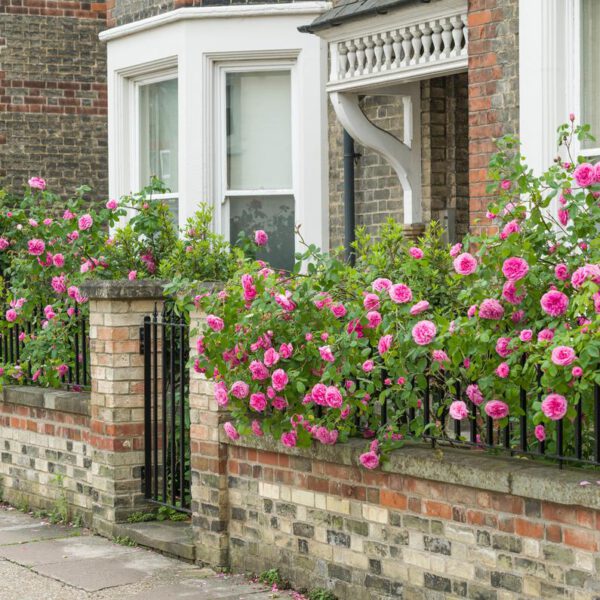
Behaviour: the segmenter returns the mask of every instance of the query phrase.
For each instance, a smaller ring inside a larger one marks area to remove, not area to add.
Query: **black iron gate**
[[[152,315],[146,316],[140,332],[140,352],[144,357],[145,463],[143,475],[143,491],[147,500],[183,512],[190,512],[191,494],[189,387],[189,373],[187,367],[189,352],[189,326],[185,317],[176,315],[171,306],[166,305],[161,314],[155,309]]]

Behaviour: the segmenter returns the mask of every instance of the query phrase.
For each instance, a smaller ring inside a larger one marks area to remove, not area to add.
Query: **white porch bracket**
[[[341,124],[356,141],[382,155],[392,167],[397,175],[403,190],[403,212],[405,225],[421,224],[422,220],[421,189],[420,88],[419,82],[402,85],[392,93],[402,97],[404,112],[404,128],[402,141],[369,121],[359,106],[359,95],[353,92],[330,92],[330,98],[337,117]]]

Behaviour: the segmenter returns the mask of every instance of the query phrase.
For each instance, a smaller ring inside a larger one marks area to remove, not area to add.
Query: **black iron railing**
[[[171,306],[166,306],[160,315],[156,308],[151,316],[146,316],[140,332],[141,336],[140,352],[144,357],[145,439],[145,463],[143,481],[145,499],[189,514],[191,505],[191,472],[190,457],[189,374],[187,364],[189,353],[189,327],[186,317],[176,315]]]
[[[77,390],[88,388],[91,382],[89,366],[89,319],[87,313],[76,307],[74,314],[65,325],[66,329],[62,336],[70,341],[64,361],[67,368],[66,372],[60,376],[60,380],[64,386],[70,389]],[[29,361],[26,350],[27,339],[41,331],[44,315],[43,308],[39,307],[34,310],[31,320],[21,323],[16,322],[0,332],[0,366],[22,366],[24,376],[18,380],[19,384],[32,383],[32,376],[36,366]],[[5,308],[1,313],[5,315]]]
[[[465,393],[468,382],[452,379],[443,371],[422,375],[420,384],[414,379],[410,384],[414,400],[409,407],[398,407],[393,396],[386,396],[369,427],[375,429],[382,425],[402,425],[411,437],[428,441],[433,447],[437,444],[472,448],[506,453],[510,455],[547,459],[555,462],[561,467],[566,463],[600,466],[600,386],[595,383],[591,385],[588,393],[580,396],[572,419],[566,416],[550,423],[544,422],[545,440],[540,440],[534,435],[535,425],[532,420],[534,402],[541,402],[547,394],[541,385],[542,373],[540,366],[535,366],[535,379],[529,387],[507,384],[507,394],[513,394],[511,405],[518,404],[518,412],[500,420],[494,420],[484,412],[484,404],[478,406],[469,399]],[[460,421],[449,415],[449,404],[455,400],[463,400],[468,407],[469,417]],[[521,366],[525,368],[526,356],[521,359]]]

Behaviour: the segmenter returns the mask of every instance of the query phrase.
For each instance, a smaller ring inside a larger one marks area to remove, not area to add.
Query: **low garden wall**
[[[53,513],[69,507],[70,518],[80,517],[84,522],[91,523],[92,504],[95,493],[92,484],[92,451],[89,426],[90,394],[19,386],[9,386],[4,388],[0,397],[0,438],[1,442],[0,485],[3,499],[19,507],[44,510]]]
[[[364,441],[305,449],[288,448],[264,438],[229,440],[220,426],[229,416],[214,400],[212,384],[192,369],[190,373],[190,419],[193,525],[198,563],[257,573],[275,567],[297,587],[330,589],[342,600],[388,600],[392,598],[431,598],[464,597],[473,599],[546,598],[564,597],[589,600],[600,597],[600,487],[596,471],[560,469],[533,461],[494,457],[476,450],[465,451],[409,445],[395,452],[382,469],[371,471],[359,466],[359,454],[364,451]],[[148,509],[142,491],[144,425],[143,362],[139,353],[140,324],[160,296],[158,286],[132,282],[128,284],[102,283],[85,291],[90,297],[90,327],[92,383],[91,395],[6,386],[0,405],[1,447],[0,473],[4,498],[13,503],[52,511],[58,500],[104,535],[114,535],[115,523],[125,521],[132,512]],[[193,314],[191,331],[203,326],[203,315]]]
[[[600,491],[597,485],[580,486],[585,474],[464,451],[409,447],[395,453],[384,471],[370,472],[357,465],[363,443],[285,452],[268,443],[250,445],[222,441],[228,445],[229,554],[232,569],[259,572],[276,567],[297,586],[332,588],[340,599],[358,599],[463,597],[482,599],[517,598],[597,598],[600,593]]]

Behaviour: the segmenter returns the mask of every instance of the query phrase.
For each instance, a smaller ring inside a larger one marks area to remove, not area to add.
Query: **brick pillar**
[[[223,435],[222,423],[227,420],[227,412],[216,403],[213,392],[213,384],[192,368],[190,372],[190,385],[189,396],[191,429],[192,505],[194,530],[196,542],[196,557],[199,562],[215,567],[227,567],[229,562],[228,549],[228,518],[229,512],[227,466],[227,445],[221,442],[219,437]],[[199,334],[205,326],[205,314],[194,311],[190,316],[190,344],[192,357],[197,354],[196,343]]]
[[[90,299],[90,359],[92,380],[90,422],[93,465],[93,528],[103,534],[111,536],[114,523],[124,521],[133,512],[138,511],[145,506],[141,484],[141,469],[144,463],[144,372],[143,357],[140,353],[140,330],[144,317],[153,311],[156,303],[161,311],[163,299],[162,283],[154,281],[98,281],[85,284],[83,291]]]
[[[489,161],[496,149],[494,140],[506,134],[519,134],[518,37],[518,0],[469,0],[468,13],[469,44],[468,48],[469,108],[469,174],[471,231],[477,234],[486,229],[492,229],[485,217],[487,206],[495,198],[486,191],[488,180],[487,172]]]

